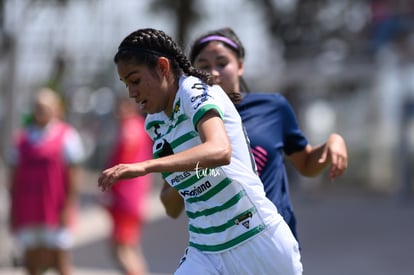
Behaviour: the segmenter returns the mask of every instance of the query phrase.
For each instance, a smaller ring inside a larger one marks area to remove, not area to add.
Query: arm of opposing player
[[[289,158],[300,173],[305,176],[313,177],[321,173],[326,167],[330,165],[329,174],[330,179],[333,180],[343,174],[347,168],[348,164],[347,148],[344,139],[339,135],[334,133],[330,135],[326,143],[319,146],[313,147],[308,144],[303,151],[297,152],[290,155]]]

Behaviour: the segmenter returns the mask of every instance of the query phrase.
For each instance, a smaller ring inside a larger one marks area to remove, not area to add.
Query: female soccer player
[[[154,141],[153,151],[154,159],[131,164],[119,164],[103,171],[98,181],[101,188],[107,190],[120,179],[137,177],[156,172],[162,173],[163,178],[182,196],[189,221],[189,243],[187,251],[175,274],[302,274],[302,266],[297,242],[287,225],[272,202],[266,198],[263,185],[256,173],[240,118],[234,105],[219,86],[209,86],[212,82],[209,75],[194,68],[175,42],[163,32],[155,29],[140,29],[130,34],[122,41],[114,58],[120,78],[126,85],[130,95],[148,115],[146,119],[146,130]]]

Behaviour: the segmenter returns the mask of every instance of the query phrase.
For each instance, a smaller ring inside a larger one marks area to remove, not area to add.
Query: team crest
[[[249,211],[245,214],[241,216],[234,220],[234,223],[237,225],[241,224],[242,225],[247,229],[251,228],[250,227],[250,220],[253,215],[253,213]]]
[[[180,101],[177,101],[174,107],[173,111],[174,113],[178,113],[180,109]]]

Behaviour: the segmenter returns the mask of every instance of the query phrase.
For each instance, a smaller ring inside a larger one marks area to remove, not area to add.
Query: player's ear
[[[170,62],[168,58],[163,57],[159,57],[158,60],[158,64],[157,64],[163,77],[166,77],[168,74],[170,70]]]
[[[238,75],[240,78],[243,74],[244,72],[244,64],[243,60],[239,60],[238,63]]]

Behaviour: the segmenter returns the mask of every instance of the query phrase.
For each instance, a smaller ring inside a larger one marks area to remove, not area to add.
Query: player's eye
[[[219,62],[217,65],[218,67],[222,69],[223,68],[225,68],[228,64],[230,62],[226,61],[221,61],[223,62]]]

